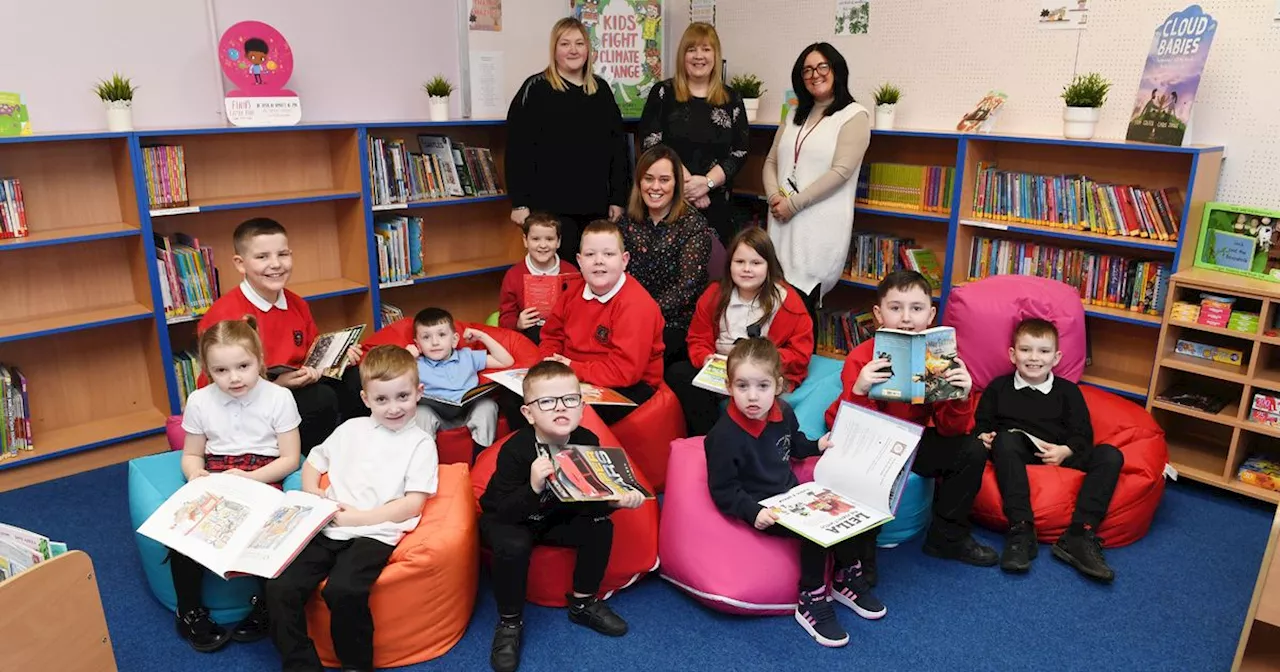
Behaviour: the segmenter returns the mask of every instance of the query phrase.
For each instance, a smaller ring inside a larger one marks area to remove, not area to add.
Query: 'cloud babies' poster
[[[1181,145],[1190,119],[1193,103],[1200,79],[1218,23],[1196,4],[1171,15],[1156,28],[1131,116],[1126,139],[1172,145]]]

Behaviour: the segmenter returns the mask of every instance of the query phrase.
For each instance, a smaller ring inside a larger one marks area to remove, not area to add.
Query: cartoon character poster
[[[7,136],[31,135],[32,131],[27,106],[22,102],[20,93],[0,92],[0,137]]]
[[[595,73],[608,83],[624,117],[639,117],[643,109],[649,90],[663,78],[662,58],[663,40],[663,4],[661,0],[571,0],[571,14],[587,25],[595,63]]]
[[[294,61],[290,46],[282,34],[272,26],[258,21],[245,21],[234,24],[224,32],[219,43],[219,62],[224,75],[234,86],[225,96],[228,121],[240,126],[290,125],[301,121],[301,107],[297,94],[285,87],[293,71]]]
[[[1170,15],[1156,28],[1132,112],[1126,139],[1177,146],[1183,143],[1199,82],[1217,26],[1217,21],[1195,4]]]

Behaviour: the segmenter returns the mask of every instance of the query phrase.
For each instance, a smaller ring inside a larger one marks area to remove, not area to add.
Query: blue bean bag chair
[[[840,395],[843,361],[815,355],[811,360],[808,374],[803,384],[789,395],[789,400],[793,408],[802,431],[808,436],[815,439],[829,431],[824,418],[825,412]],[[929,525],[934,488],[934,481],[911,473],[894,519],[882,527],[878,539],[878,545],[882,547],[893,547],[913,537],[923,531]],[[807,471],[808,479],[812,478],[811,466]]]
[[[182,451],[171,451],[166,453],[134,459],[129,462],[128,486],[129,506],[132,525],[135,530],[174,493],[186,483],[180,466]],[[236,623],[249,614],[251,597],[259,591],[261,579],[254,577],[240,577],[229,580],[220,579],[211,572],[205,572],[203,600],[214,621],[223,625]],[[176,612],[176,598],[169,567],[164,561],[168,553],[168,548],[151,539],[134,532],[143,572],[153,595],[170,612]]]

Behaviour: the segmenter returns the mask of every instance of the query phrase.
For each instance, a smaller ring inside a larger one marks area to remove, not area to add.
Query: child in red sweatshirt
[[[842,393],[825,414],[826,422],[830,426],[842,401],[847,401],[926,426],[912,470],[924,478],[942,478],[933,505],[932,519],[924,546],[925,553],[940,558],[957,560],[977,566],[993,566],[998,560],[996,551],[972,538],[969,517],[973,501],[980,488],[987,457],[985,447],[973,435],[975,403],[972,397],[929,404],[913,404],[875,400],[868,396],[871,385],[889,380],[891,373],[889,360],[874,357],[874,340],[868,340],[853,349],[846,358],[841,375]],[[932,304],[930,282],[917,271],[901,270],[888,274],[877,286],[878,303],[872,310],[879,327],[921,332],[930,326],[937,310]],[[958,367],[946,373],[948,382],[968,393],[973,382],[963,362],[957,358]],[[864,570],[875,585],[875,561],[864,557]]]
[[[594,220],[583,230],[578,260],[583,280],[572,283],[555,305],[542,330],[539,354],[570,366],[582,382],[614,389],[639,404],[650,399],[662,381],[664,344],[662,336],[665,323],[658,304],[641,285],[625,273],[629,257],[617,226],[607,220]],[[608,425],[615,423],[636,407],[630,406],[600,406],[596,410]]]
[[[523,225],[523,240],[527,253],[523,263],[516,263],[508,269],[501,284],[500,297],[499,326],[521,332],[536,344],[540,342],[540,333],[547,316],[540,313],[538,307],[528,305],[525,299],[525,277],[530,276],[551,276],[567,282],[566,274],[576,277],[579,270],[573,265],[560,259],[557,253],[561,243],[560,223],[557,218],[545,213],[533,213],[526,218]],[[560,288],[562,292],[568,287],[563,281]]]

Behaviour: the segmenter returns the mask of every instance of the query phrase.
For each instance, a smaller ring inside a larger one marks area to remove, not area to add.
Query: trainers
[[[1074,524],[1053,545],[1052,552],[1055,557],[1069,564],[1086,577],[1104,583],[1109,583],[1114,580],[1115,573],[1106,563],[1101,548],[1101,541],[1089,527],[1085,526],[1076,531]]]
[[[1006,535],[1004,548],[1000,560],[1001,569],[1006,572],[1017,573],[1025,573],[1031,568],[1032,560],[1038,556],[1038,543],[1033,525],[1029,522],[1019,522],[1011,525]]]
[[[849,636],[839,623],[827,592],[827,587],[823,587],[812,591],[801,591],[794,618],[819,644],[829,647],[843,647],[849,642]]]
[[[885,606],[872,592],[861,562],[852,567],[837,569],[834,576],[831,595],[834,600],[848,607],[864,619],[875,620],[884,617],[887,611]]]
[[[583,625],[607,636],[618,637],[625,635],[629,629],[627,623],[603,602],[594,596],[585,599],[574,597],[570,594],[569,601],[570,605],[568,615],[570,620],[577,624]]]
[[[179,636],[189,643],[194,650],[204,653],[216,651],[226,645],[230,640],[229,633],[210,618],[208,609],[201,607],[182,614],[175,614],[175,626]]]
[[[258,641],[266,637],[269,633],[269,617],[264,600],[255,595],[251,600],[252,608],[251,612],[231,630],[230,638],[238,642],[246,643]]]
[[[495,630],[491,650],[490,664],[494,672],[514,672],[519,667],[523,625],[522,620],[514,621],[500,621]]]
[[[971,565],[985,567],[997,564],[998,556],[994,549],[977,541],[971,536],[966,536],[964,540],[958,543],[942,544],[926,540],[923,550],[926,554],[938,558],[956,560]]]

